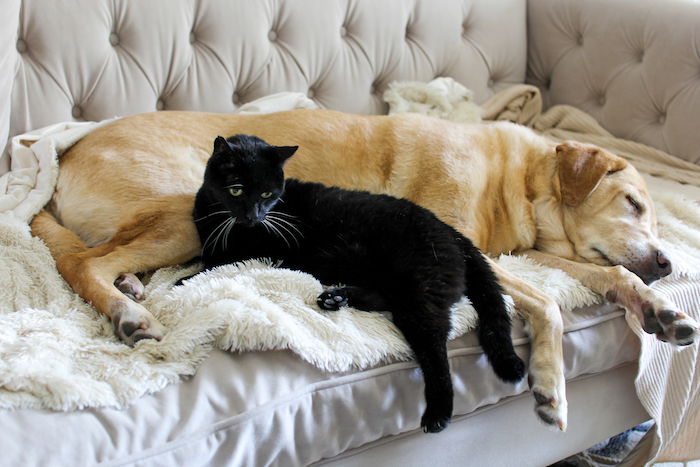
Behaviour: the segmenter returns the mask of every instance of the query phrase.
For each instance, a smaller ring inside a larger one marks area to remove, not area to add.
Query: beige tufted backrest
[[[478,103],[512,84],[527,80],[541,87],[546,105],[568,103],[588,111],[616,136],[643,142],[697,163],[700,159],[700,0],[0,0],[0,145],[10,136],[58,122],[102,119],[161,109],[181,109],[231,112],[244,103],[277,91],[307,92],[321,107],[359,113],[385,113],[382,93],[393,80],[428,81],[440,76],[452,77],[474,91]],[[7,157],[0,159],[0,176],[7,170]]]
[[[428,81],[440,76],[452,77],[473,90],[481,102],[508,85],[524,82],[526,65],[526,0],[68,0],[22,0],[19,14],[8,19],[18,30],[17,44],[12,44],[15,75],[12,86],[10,136],[59,121],[94,120],[164,109],[180,109],[231,112],[242,104],[279,91],[299,91],[307,94],[322,107],[357,113],[376,114],[388,111],[381,94],[395,80]]]
[[[528,37],[529,41],[528,80],[541,88],[545,105],[566,104],[578,107],[592,115],[609,131],[618,137],[641,142],[695,163],[700,163],[700,0],[528,0]]]

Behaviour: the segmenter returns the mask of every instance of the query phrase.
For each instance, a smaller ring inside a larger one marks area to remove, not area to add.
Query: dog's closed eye
[[[635,210],[638,215],[641,215],[644,211],[644,209],[642,205],[630,195],[627,195],[626,198],[627,200],[630,204]]]

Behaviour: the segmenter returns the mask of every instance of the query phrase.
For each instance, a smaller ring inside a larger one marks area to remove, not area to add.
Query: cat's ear
[[[275,147],[275,152],[278,158],[279,162],[283,163],[293,155],[297,150],[299,146],[282,146],[280,147]]]
[[[221,136],[219,136],[215,139],[214,146],[214,154],[230,149],[230,147],[226,139]]]

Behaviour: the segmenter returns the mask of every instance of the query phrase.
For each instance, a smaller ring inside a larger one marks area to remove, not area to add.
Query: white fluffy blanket
[[[197,277],[178,288],[171,287],[175,280],[196,270],[198,266],[162,268],[146,279],[146,306],[170,331],[161,342],[141,341],[132,350],[117,341],[108,320],[75,295],[56,270],[54,262],[43,242],[30,236],[27,223],[51,196],[57,173],[56,157],[99,124],[70,124],[52,127],[13,139],[12,171],[0,178],[0,356],[0,408],[34,407],[67,410],[84,407],[125,407],[137,398],[193,373],[212,347],[234,350],[291,349],[312,364],[331,371],[364,368],[381,362],[410,358],[410,350],[386,315],[345,310],[323,313],[314,304],[322,285],[307,274],[276,268],[260,262],[226,266]],[[695,203],[655,194],[662,240],[670,251],[676,267],[674,275],[696,280],[698,272],[693,263],[700,260],[700,210]],[[478,121],[481,114],[467,90],[454,83],[439,81],[423,85],[411,83],[393,87],[386,100],[392,103],[392,111],[419,110],[462,121]],[[497,261],[516,275],[541,287],[565,309],[601,302],[601,298],[560,271],[544,268],[525,258],[502,256]],[[242,112],[259,113],[298,107],[312,108],[314,103],[299,94],[281,94],[243,107]],[[473,329],[477,317],[466,298],[454,307],[452,338]],[[419,95],[419,106],[408,102]],[[30,147],[23,141],[38,141]]]

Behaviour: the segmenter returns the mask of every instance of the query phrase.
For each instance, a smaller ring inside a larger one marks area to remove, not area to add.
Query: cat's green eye
[[[229,191],[232,196],[237,197],[243,194],[243,190],[240,188],[230,188]]]
[[[272,194],[271,192],[263,192],[262,194],[261,192],[261,197],[265,199],[271,198]]]

